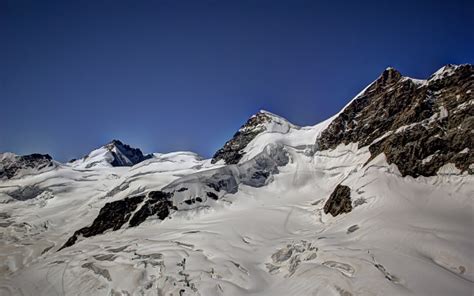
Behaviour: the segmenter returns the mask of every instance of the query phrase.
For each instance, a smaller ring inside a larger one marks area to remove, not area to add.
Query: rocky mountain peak
[[[427,79],[430,81],[432,81],[445,78],[455,73],[458,69],[463,67],[467,65],[458,65],[448,64],[442,67],[434,73]]]
[[[224,146],[215,153],[211,161],[213,164],[223,159],[226,164],[237,164],[246,152],[244,150],[251,141],[260,134],[267,131],[272,132],[286,132],[291,128],[298,128],[290,123],[284,118],[265,110],[260,110],[259,112],[249,118],[245,124],[241,126],[239,130],[234,134],[232,138],[224,144]]]
[[[105,145],[99,148],[94,150],[80,160],[74,160],[72,163],[73,166],[77,166],[81,167],[90,168],[98,166],[112,166],[116,167],[125,166],[132,166],[136,164],[152,157],[151,153],[145,156],[139,148],[134,148],[124,143],[119,140],[114,139]]]
[[[270,123],[272,120],[273,114],[263,110],[262,110],[257,113],[249,118],[245,124],[240,127],[239,132],[248,131],[253,130],[251,131],[256,131],[265,129],[265,125],[266,123]]]
[[[0,179],[5,178],[9,179],[25,174],[37,172],[44,170],[48,168],[53,168],[56,166],[50,155],[46,154],[40,154],[36,153],[27,155],[17,155],[10,153],[0,154]]]
[[[113,149],[128,150],[136,150],[141,152],[139,148],[132,148],[131,146],[124,143],[119,140],[115,139],[113,139],[113,140],[103,146],[104,147],[110,151],[115,150]]]
[[[474,67],[470,65],[447,65],[432,75],[426,83],[417,83],[412,79],[404,79],[392,69],[388,69],[363,93],[343,110],[333,121],[317,140],[317,146],[322,150],[334,148],[340,144],[358,143],[359,148],[368,146],[373,158],[382,152],[386,155],[388,163],[396,163],[402,175],[421,176],[433,176],[442,166],[453,162],[459,170],[473,173],[472,164],[474,160],[473,141],[472,132],[474,125]]]
[[[109,143],[104,146],[112,155],[114,159],[109,163],[113,166],[132,166],[136,164],[152,157],[152,155],[143,155],[142,151],[138,148],[134,148],[128,145],[123,143],[119,140],[114,139]]]
[[[114,147],[117,146],[122,146],[126,145],[119,140],[115,139],[114,139],[105,145],[104,146]],[[128,146],[127,144],[126,146]]]
[[[382,73],[377,80],[377,84],[378,83],[381,85],[387,85],[395,83],[399,81],[402,77],[402,75],[399,71],[392,67],[387,67]]]
[[[237,164],[244,154],[243,149],[260,133],[266,130],[266,123],[271,122],[272,118],[265,111],[261,111],[256,114],[250,117],[245,124],[241,126],[239,130],[235,133],[231,139],[225,143],[223,147],[216,152],[213,156],[211,163],[215,163],[222,159],[227,164]]]

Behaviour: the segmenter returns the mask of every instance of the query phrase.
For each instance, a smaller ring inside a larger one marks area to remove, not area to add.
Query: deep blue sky
[[[81,156],[114,138],[139,147],[146,152],[164,152],[176,150],[191,150],[208,157],[227,140],[249,116],[263,108],[283,116],[300,125],[314,124],[334,114],[388,66],[393,66],[406,75],[419,78],[426,77],[446,63],[474,63],[474,1],[385,1],[381,0],[369,1],[197,1],[172,0],[166,1],[46,1],[0,0],[0,151],[10,151],[20,154],[36,152],[49,153],[59,161]]]

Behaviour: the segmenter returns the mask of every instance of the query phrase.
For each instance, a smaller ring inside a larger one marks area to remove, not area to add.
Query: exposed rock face
[[[55,165],[50,155],[44,154],[34,154],[19,156],[12,154],[8,154],[6,153],[0,156],[0,179],[5,178],[10,179],[18,175],[23,172],[33,171],[36,173],[39,171],[49,168],[54,168]]]
[[[136,164],[152,157],[149,153],[148,155],[143,155],[142,151],[137,148],[133,148],[126,144],[124,144],[118,140],[114,140],[105,146],[113,155],[113,160],[110,164],[115,167],[122,166],[132,166]]]
[[[137,226],[143,222],[149,217],[155,215],[162,220],[166,218],[170,214],[170,210],[175,208],[172,203],[171,198],[173,194],[171,193],[159,191],[152,191],[146,196],[142,195],[131,197],[105,204],[93,222],[91,226],[85,227],[76,231],[72,237],[62,246],[60,250],[73,245],[77,240],[79,236],[89,237],[104,233],[105,231],[110,230],[114,231],[120,229],[125,223],[129,222],[129,226],[133,227]],[[145,200],[141,208],[135,212],[136,207]],[[133,211],[136,213],[132,216]]]
[[[350,104],[329,126],[317,140],[317,145],[320,150],[332,149],[342,143],[346,144],[357,142],[359,147],[369,146],[372,158],[383,152],[386,156],[388,163],[395,163],[403,176],[409,175],[414,177],[435,175],[439,168],[448,163],[453,163],[461,170],[473,174],[473,169],[468,167],[474,162],[474,133],[474,67],[470,65],[453,66],[448,64],[425,81],[419,81],[401,76],[399,72],[391,68],[387,69],[367,90]]]
[[[266,130],[265,123],[269,123],[272,120],[270,116],[263,112],[259,112],[248,120],[234,135],[232,139],[226,142],[224,146],[215,153],[213,157],[211,162],[215,163],[220,160],[224,160],[226,164],[237,164],[244,154],[243,149],[260,133]]]
[[[170,215],[170,210],[173,206],[171,199],[173,193],[158,191],[149,192],[148,199],[140,209],[134,214],[129,223],[130,226],[133,227],[138,225],[145,221],[147,218],[156,214],[159,219],[163,220]]]
[[[131,197],[105,204],[105,205],[100,211],[98,216],[93,222],[91,226],[82,228],[75,232],[71,238],[60,248],[60,250],[73,245],[77,240],[78,236],[89,237],[101,234],[108,230],[118,230],[128,221],[133,211],[137,208],[138,204],[144,200],[145,196],[141,195],[139,196]]]
[[[350,188],[347,186],[338,184],[332,193],[324,206],[324,213],[326,214],[330,213],[334,217],[340,214],[348,213],[352,210],[352,206],[350,194]]]
[[[212,199],[217,200],[218,198],[218,197],[215,193],[211,192],[206,192],[207,197],[211,198]]]

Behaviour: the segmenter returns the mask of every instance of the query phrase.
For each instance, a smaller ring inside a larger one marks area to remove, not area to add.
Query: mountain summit
[[[274,132],[279,133],[284,133],[288,132],[290,128],[298,128],[282,117],[265,110],[260,110],[257,114],[251,116],[245,124],[241,126],[239,130],[235,133],[231,139],[225,143],[223,147],[216,152],[212,158],[212,163],[215,163],[221,160],[223,160],[225,164],[237,164],[246,153],[245,149],[249,143],[253,140],[260,134],[266,132],[270,133]]]
[[[372,159],[384,152],[388,162],[396,164],[402,175],[421,176],[434,176],[440,168],[448,163],[453,163],[462,171],[474,172],[471,165],[474,161],[474,144],[472,133],[474,126],[473,84],[474,70],[473,65],[449,65],[440,69],[427,80],[422,81],[404,77],[397,71],[391,68],[384,71],[380,77],[339,114],[317,140],[317,144],[320,149],[333,149],[342,144],[357,143],[359,148],[368,146]]]
[[[70,163],[74,166],[88,168],[99,166],[110,166],[115,167],[128,166],[132,166],[152,157],[152,154],[144,155],[140,149],[132,147],[117,140],[112,140],[111,142],[91,152],[80,160],[75,160]]]

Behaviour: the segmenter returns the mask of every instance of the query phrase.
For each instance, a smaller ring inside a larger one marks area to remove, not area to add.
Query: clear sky
[[[87,1],[48,1],[0,0],[0,150],[23,154],[36,152],[47,153],[62,161],[81,156],[115,138],[140,148],[145,152],[165,152],[179,150],[191,150],[209,158],[248,118],[260,109],[272,111],[299,125],[313,125],[335,113],[388,66],[392,66],[409,76],[423,79],[446,63],[474,63],[474,1],[392,1],[294,1],[225,0],[205,1],[194,0],[144,1],[93,0]]]

